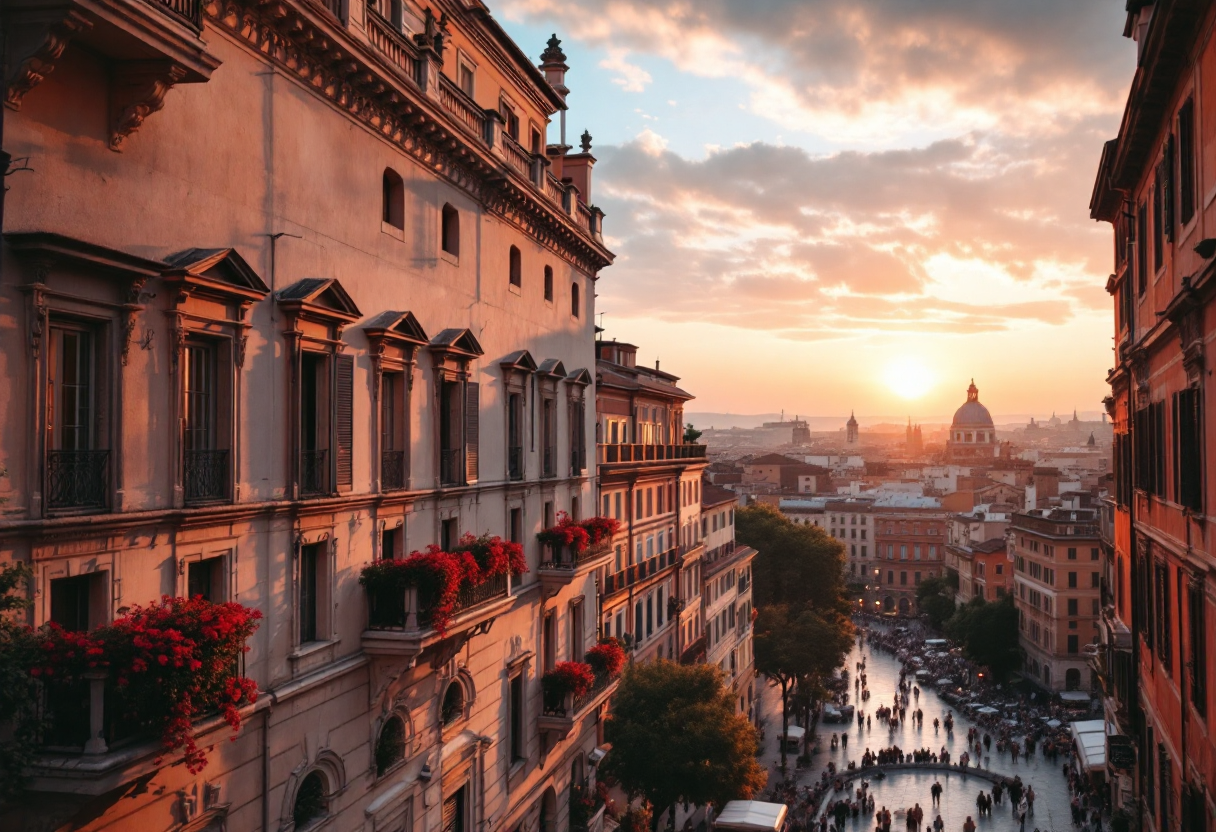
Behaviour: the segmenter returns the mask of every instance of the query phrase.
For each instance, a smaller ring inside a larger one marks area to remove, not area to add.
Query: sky
[[[993,413],[1098,412],[1112,358],[1112,303],[1103,288],[1111,268],[1111,230],[1088,217],[1088,202],[1103,142],[1115,136],[1136,62],[1134,43],[1122,37],[1123,3],[1102,0],[492,0],[492,12],[525,51],[536,60],[550,34],[556,33],[569,60],[567,143],[589,130],[596,159],[591,201],[605,211],[604,236],[617,261],[599,275],[596,304],[606,336],[639,345],[639,364],[660,360],[696,398],[689,411],[930,416],[954,411],[972,377]]]

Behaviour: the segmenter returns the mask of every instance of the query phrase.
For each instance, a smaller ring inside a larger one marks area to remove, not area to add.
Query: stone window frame
[[[409,490],[412,486],[412,465],[411,450],[413,435],[413,391],[417,352],[429,343],[429,338],[411,311],[385,311],[363,326],[363,331],[368,339],[372,365],[371,385],[374,425],[372,441],[372,457],[375,463],[374,488],[379,492],[390,490]],[[398,404],[401,409],[401,437],[403,460],[402,484],[399,488],[387,489],[384,484],[383,414],[384,376],[387,372],[402,374],[404,380]]]

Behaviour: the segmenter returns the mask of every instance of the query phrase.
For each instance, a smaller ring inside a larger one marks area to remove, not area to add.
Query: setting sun
[[[885,380],[891,391],[902,398],[910,400],[920,398],[926,394],[933,386],[935,381],[933,374],[921,361],[915,358],[905,357],[895,361],[888,366],[885,373]]]

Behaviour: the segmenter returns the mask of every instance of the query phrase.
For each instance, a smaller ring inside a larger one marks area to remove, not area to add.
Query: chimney
[[[542,61],[539,67],[550,84],[559,95],[564,103],[569,92],[565,84],[565,75],[569,68],[565,63],[566,57],[560,47],[561,42],[554,33],[547,43],[547,47],[541,55]],[[566,135],[566,107],[563,107],[560,113],[560,144],[563,150],[567,148]]]
[[[660,370],[660,362],[657,358],[655,364],[655,370],[658,371]]]
[[[563,158],[561,179],[568,181],[578,189],[579,198],[584,204],[591,205],[591,189],[592,169],[596,161],[595,157],[590,153],[592,142],[592,137],[588,131],[584,131],[580,139],[581,153],[567,154]]]

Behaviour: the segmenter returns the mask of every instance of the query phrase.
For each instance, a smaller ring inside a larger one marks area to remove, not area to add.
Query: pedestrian
[[[981,817],[984,815],[986,799],[983,790],[980,790],[976,800],[977,812]]]
[[[940,801],[942,790],[941,782],[935,781],[931,788],[931,793],[932,803],[935,804],[940,805]]]
[[[944,821],[941,815],[939,813],[935,819],[933,823],[933,828],[934,832],[944,832]]]
[[[966,820],[963,827],[963,832],[976,832],[976,825],[971,816],[967,816]]]
[[[1031,815],[1034,811],[1034,806],[1035,794],[1032,786],[1027,785],[1025,797],[1028,805],[1028,810]]]
[[[847,747],[848,737],[847,733],[842,732],[840,736],[840,741],[842,750]]]

